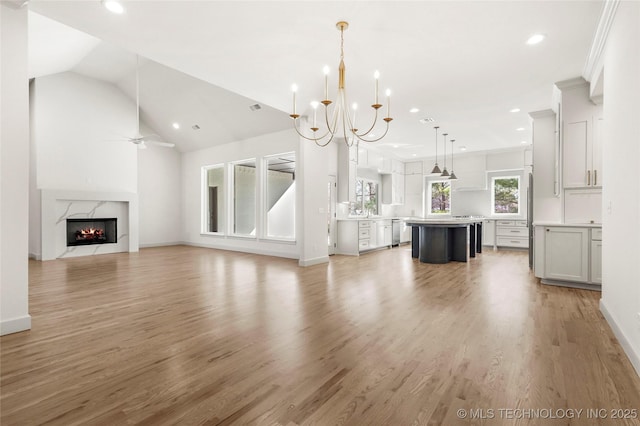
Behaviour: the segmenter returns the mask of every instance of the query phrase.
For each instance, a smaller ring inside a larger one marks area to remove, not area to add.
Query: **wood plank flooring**
[[[640,381],[597,307],[601,293],[540,285],[528,269],[526,253],[488,250],[469,262],[430,266],[412,259],[407,245],[358,257],[333,256],[329,264],[301,268],[292,260],[183,246],[146,249],[137,252],[30,263],[30,308],[33,330],[1,337],[1,425],[124,425],[128,424],[179,425],[381,425],[530,424],[535,425],[640,424],[637,419],[612,420],[609,409],[640,409]],[[580,417],[540,419],[545,410],[585,409]],[[607,409],[608,419],[587,418],[586,409]],[[463,419],[456,414],[461,410],[476,410]]]

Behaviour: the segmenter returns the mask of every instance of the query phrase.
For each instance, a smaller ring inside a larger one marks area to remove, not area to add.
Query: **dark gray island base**
[[[463,220],[426,220],[407,221],[407,226],[412,226],[412,258],[419,258],[420,262],[439,264],[455,261],[467,262],[467,232],[469,236],[469,245],[468,256],[473,257],[482,251],[482,220],[467,219]]]

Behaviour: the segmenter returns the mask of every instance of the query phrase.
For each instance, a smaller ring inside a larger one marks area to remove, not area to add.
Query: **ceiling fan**
[[[160,136],[156,134],[142,135],[140,132],[140,113],[139,90],[139,56],[136,54],[136,115],[137,113],[136,124],[137,128],[135,136],[131,137],[125,137],[125,140],[134,144],[140,149],[146,149],[148,145],[152,145],[170,148],[175,147],[175,144],[159,140]]]

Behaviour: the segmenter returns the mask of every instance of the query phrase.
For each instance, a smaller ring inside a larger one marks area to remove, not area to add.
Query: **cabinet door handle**
[[[597,186],[597,170],[594,169],[594,186]]]
[[[591,172],[589,169],[587,172],[587,185],[590,186],[591,182]]]
[[[509,231],[512,233],[518,233],[521,231],[514,230]]]

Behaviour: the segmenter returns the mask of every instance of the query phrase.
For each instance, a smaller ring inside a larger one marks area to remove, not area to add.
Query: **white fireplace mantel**
[[[138,211],[138,194],[126,192],[108,192],[41,189],[41,260],[54,260],[62,255],[58,252],[57,243],[60,231],[58,224],[60,216],[56,209],[59,202],[89,201],[126,203],[127,207],[128,229],[124,230],[127,236],[128,252],[137,252],[139,248]]]

